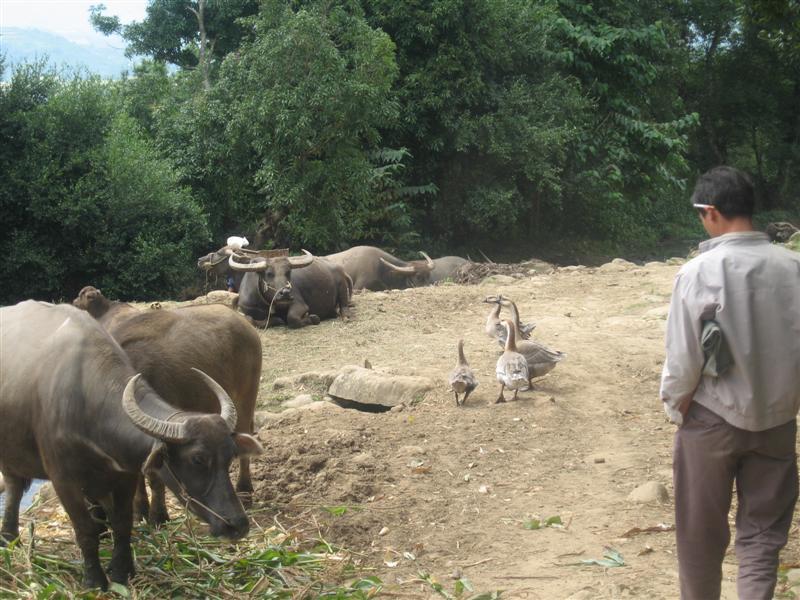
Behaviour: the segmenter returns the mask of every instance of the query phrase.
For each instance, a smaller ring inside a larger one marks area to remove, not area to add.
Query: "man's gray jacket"
[[[700,255],[683,266],[675,279],[666,332],[666,358],[663,369],[660,394],[668,414],[679,422],[675,411],[689,397],[719,415],[733,426],[750,431],[760,431],[781,425],[795,418],[800,407],[800,254],[770,243],[766,235],[758,232],[727,233],[700,244]],[[700,341],[704,322],[712,319],[719,323],[734,364],[718,377],[703,375],[704,356]]]

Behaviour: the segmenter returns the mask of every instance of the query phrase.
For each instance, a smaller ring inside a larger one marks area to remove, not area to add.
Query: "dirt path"
[[[269,453],[256,463],[257,498],[285,516],[312,509],[320,520],[327,540],[361,553],[361,564],[372,567],[390,592],[427,598],[432,589],[415,581],[424,570],[452,592],[457,575],[465,576],[478,591],[506,590],[504,598],[676,598],[677,586],[674,532],[622,536],[629,530],[673,523],[672,504],[637,504],[626,499],[634,488],[651,480],[665,485],[671,494],[671,448],[673,427],[666,422],[657,395],[663,352],[663,335],[671,284],[678,267],[656,262],[643,267],[620,263],[592,269],[563,269],[502,284],[439,287],[357,295],[354,319],[347,323],[333,321],[299,331],[271,330],[264,333],[265,376],[262,398],[270,403],[307,390],[271,390],[274,377],[361,363],[367,357],[378,371],[429,376],[441,384],[427,401],[399,412],[366,414],[327,405],[289,413],[268,423],[260,433]],[[493,405],[498,389],[493,376],[498,349],[482,331],[488,309],[481,299],[498,292],[517,301],[523,319],[537,322],[534,338],[568,354],[567,360],[515,403]],[[455,363],[457,338],[465,339],[465,352],[481,383],[466,406],[458,409],[444,381]],[[623,555],[625,567],[575,566],[581,559],[602,558],[607,545]],[[733,556],[725,562],[724,598],[735,598]],[[529,530],[525,523],[558,515],[565,526]],[[784,562],[797,562],[798,546],[794,541],[784,553]]]
[[[255,502],[266,525],[274,518],[289,527],[316,523],[325,541],[352,550],[362,573],[381,577],[386,597],[435,598],[431,585],[420,582],[420,573],[427,573],[453,594],[459,577],[467,579],[477,593],[504,590],[504,598],[579,599],[625,598],[670,599],[678,596],[674,532],[627,534],[631,529],[673,524],[673,503],[638,504],[626,499],[634,488],[649,481],[664,484],[671,495],[671,450],[673,426],[667,423],[657,396],[663,352],[663,331],[675,265],[614,263],[594,269],[568,268],[496,283],[471,286],[448,285],[402,291],[357,294],[351,321],[330,321],[300,330],[270,329],[263,333],[264,369],[259,408],[276,412],[281,402],[303,392],[322,397],[322,390],[313,386],[273,389],[274,379],[312,371],[327,371],[369,360],[377,371],[432,377],[439,386],[422,402],[399,411],[371,414],[342,409],[326,401],[272,415],[258,433],[268,452],[254,462]],[[524,321],[536,321],[535,339],[568,354],[567,359],[516,402],[494,405],[498,389],[493,373],[500,348],[482,332],[489,307],[481,299],[497,292],[516,300]],[[465,407],[457,408],[445,381],[456,360],[457,339],[464,338],[466,355],[481,383]],[[626,565],[616,568],[576,564],[583,560],[603,558],[605,546],[619,551]],[[723,599],[735,599],[735,558],[729,553],[724,566]],[[800,562],[796,527],[781,562]],[[563,525],[529,530],[532,521],[558,517]]]

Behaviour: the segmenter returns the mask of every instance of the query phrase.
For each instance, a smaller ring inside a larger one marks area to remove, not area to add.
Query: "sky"
[[[0,0],[0,37],[3,29],[12,27],[19,28],[37,29],[57,34],[73,42],[84,45],[102,45],[107,44],[117,48],[124,48],[124,44],[118,36],[108,38],[94,31],[89,21],[89,9],[92,5],[103,4],[107,7],[103,14],[110,16],[118,16],[123,24],[144,19],[148,0]]]

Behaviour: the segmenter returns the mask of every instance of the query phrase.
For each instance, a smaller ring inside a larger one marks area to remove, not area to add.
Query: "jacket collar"
[[[757,231],[749,231],[745,232],[736,232],[724,234],[704,241],[699,244],[699,253],[706,252],[721,245],[733,244],[738,245],[748,245],[762,243],[769,243],[769,238],[765,233]]]

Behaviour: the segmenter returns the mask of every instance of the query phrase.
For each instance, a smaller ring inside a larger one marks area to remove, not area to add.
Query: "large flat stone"
[[[392,407],[401,404],[409,404],[417,402],[423,399],[424,395],[435,387],[435,383],[429,378],[412,376],[400,376],[384,374],[374,370],[352,365],[348,365],[342,368],[327,392],[332,397],[359,403]]]

